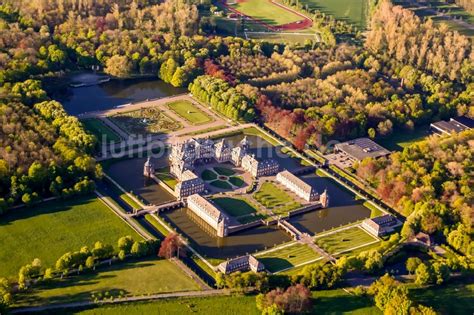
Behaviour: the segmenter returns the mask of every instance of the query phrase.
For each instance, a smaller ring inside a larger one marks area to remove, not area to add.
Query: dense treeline
[[[371,19],[370,31],[367,36],[365,46],[370,50],[385,57],[386,59],[395,60],[405,65],[409,65],[422,70],[426,70],[440,77],[467,82],[472,82],[474,71],[474,52],[471,41],[457,32],[449,31],[447,25],[435,26],[432,20],[422,21],[412,12],[399,6],[394,6],[388,1],[384,1],[379,4],[379,9],[375,11]]]
[[[472,172],[474,145],[474,131],[470,130],[449,136],[440,137],[434,136],[405,148],[402,152],[393,153],[389,158],[364,160],[356,167],[358,175],[374,187],[382,198],[396,207],[403,215],[408,216],[403,232],[408,236],[420,230],[430,233],[440,232],[446,236],[449,243],[456,249],[465,254],[474,255],[474,243],[469,236],[472,230],[474,196],[472,191],[473,183]]]
[[[12,84],[6,84],[3,89],[4,94],[0,102],[0,118],[1,122],[0,135],[0,210],[5,210],[7,206],[21,202],[28,204],[38,200],[42,197],[55,196],[68,196],[72,194],[91,192],[94,188],[93,179],[101,175],[101,170],[90,154],[96,142],[94,137],[86,133],[77,118],[67,115],[59,103],[47,100],[46,93],[42,90],[38,81],[29,80]]]
[[[467,11],[471,13],[471,14],[474,13],[474,2],[471,0],[455,0],[455,3],[462,7]]]
[[[190,84],[189,89],[194,96],[201,101],[211,105],[214,109],[228,117],[235,120],[240,120],[251,121],[255,119],[255,111],[251,100],[241,93],[227,82],[221,79],[211,76],[205,75],[197,78]]]

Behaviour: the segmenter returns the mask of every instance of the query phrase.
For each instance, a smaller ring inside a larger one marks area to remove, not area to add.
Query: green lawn
[[[244,0],[231,6],[244,14],[252,17],[252,18],[260,20],[270,25],[280,25],[295,22],[303,19],[301,17],[294,13],[284,9],[272,3],[267,0]]]
[[[217,188],[224,189],[232,189],[232,186],[228,183],[225,181],[219,180],[215,180],[211,182],[210,181],[210,186],[211,185]]]
[[[105,135],[106,142],[117,142],[121,141],[121,138],[109,127],[101,120],[96,118],[92,118],[88,119],[82,120],[84,127],[98,139],[99,143],[102,143],[103,137]]]
[[[202,172],[201,177],[203,180],[208,181],[217,179],[217,177],[216,173],[210,170],[207,169]]]
[[[372,236],[359,227],[355,226],[348,229],[324,236],[316,238],[316,244],[325,250],[332,254],[336,254],[354,247],[363,245],[377,240]]]
[[[178,267],[173,263],[167,260],[147,260],[138,262],[118,263],[110,267],[106,267],[97,272],[88,272],[81,275],[61,280],[53,281],[48,284],[36,286],[26,294],[17,295],[17,305],[23,305],[48,304],[55,303],[93,300],[105,296],[107,291],[110,296],[133,296],[168,292],[198,290],[200,289],[198,285]]]
[[[217,166],[213,168],[215,172],[216,172],[220,175],[229,176],[231,176],[235,174],[235,171],[229,168],[223,167],[217,167]]]
[[[307,245],[296,243],[296,244],[279,249],[266,253],[262,255],[257,255],[258,260],[262,262],[267,270],[273,273],[279,271],[312,261],[320,257],[321,256],[316,253],[309,247]]]
[[[228,181],[233,185],[237,187],[242,187],[245,183],[242,178],[235,176],[231,176],[233,177],[230,177]]]
[[[137,239],[141,239],[134,231],[99,200],[93,196],[87,197],[76,197],[67,201],[63,200],[51,202],[33,207],[14,210],[0,218],[0,277],[16,275],[20,267],[30,262],[35,258],[40,258],[44,267],[52,266],[60,256],[69,251],[79,250],[83,246],[91,246],[97,241],[109,244],[116,245],[118,238],[125,235],[131,235]]]
[[[409,294],[412,299],[418,303],[433,307],[438,312],[441,314],[459,315],[466,314],[474,314],[474,283],[466,277],[461,281],[451,280],[450,282],[444,285],[424,288],[413,288],[409,290]]]
[[[358,28],[362,29],[366,28],[367,19],[368,13],[368,0],[301,0],[301,4],[308,5],[310,9],[316,9],[322,12],[333,16],[337,19],[346,21],[357,26]]]
[[[301,207],[301,205],[293,200],[291,196],[271,182],[264,182],[259,190],[254,194],[254,198],[261,204],[265,207],[272,210],[276,214],[284,214],[290,211]]]
[[[166,105],[177,114],[192,124],[197,125],[203,124],[212,121],[212,118],[196,106],[189,101],[184,100],[172,102]]]
[[[242,199],[226,197],[220,198],[214,198],[213,201],[225,212],[229,215],[235,217],[252,214],[256,212],[256,209],[250,204],[246,201]]]
[[[400,151],[409,145],[422,140],[426,138],[429,134],[429,126],[427,125],[425,126],[421,126],[417,127],[414,131],[407,131],[395,130],[393,134],[385,138],[381,138],[376,140],[379,144],[389,150],[394,151]]]
[[[256,308],[255,296],[236,295],[236,296],[207,297],[201,298],[187,298],[171,299],[148,302],[122,304],[103,306],[96,309],[86,310],[79,313],[83,315],[97,314],[110,315],[125,314],[129,315],[148,314],[171,314],[178,315],[195,313],[196,314],[216,315],[231,314],[239,314],[258,315],[262,313]]]
[[[178,183],[177,179],[170,174],[169,167],[164,167],[166,168],[157,169],[155,172],[156,177],[166,184],[166,185],[172,189],[174,189],[177,183]]]

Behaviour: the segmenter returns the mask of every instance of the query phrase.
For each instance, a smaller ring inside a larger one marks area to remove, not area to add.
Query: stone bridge
[[[171,210],[183,207],[184,205],[185,204],[181,201],[172,201],[164,204],[158,205],[147,206],[142,209],[139,210],[132,215],[134,216],[139,216],[144,215],[150,213],[156,213],[162,211]]]

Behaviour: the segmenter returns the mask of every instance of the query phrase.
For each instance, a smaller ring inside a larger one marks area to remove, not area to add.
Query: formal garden
[[[207,114],[191,102],[187,100],[180,100],[166,104],[171,110],[184,119],[190,123],[194,125],[199,125],[207,123],[212,121],[213,119]]]
[[[334,233],[328,233],[321,236],[315,238],[315,243],[323,249],[329,253],[333,254],[337,254],[345,252],[355,248],[362,247],[380,242],[380,240],[367,232],[362,228],[358,226],[354,226],[346,229],[341,230]]]
[[[237,172],[230,168],[223,167],[219,166],[215,166],[205,169],[201,174],[201,178],[210,185],[216,188],[226,190],[241,188],[246,184],[242,177],[237,174]]]
[[[273,273],[296,267],[315,261],[321,258],[321,256],[310,248],[308,245],[297,243],[291,243],[293,244],[286,245],[267,251],[256,254],[256,258],[264,264],[267,270]]]
[[[274,183],[270,182],[263,183],[258,191],[253,194],[253,197],[264,207],[270,210],[277,215],[286,215],[290,211],[295,210],[301,207],[301,204],[295,201],[293,197],[284,190],[279,187]]]
[[[178,122],[174,120],[159,109],[154,107],[148,107],[150,108],[145,108],[128,112],[119,113],[108,117],[108,118],[128,134],[134,135],[160,134],[178,130],[182,128],[182,125]]]
[[[258,207],[254,205],[249,201],[241,197],[217,197],[212,199],[215,204],[228,215],[234,217],[238,222],[243,224],[251,222],[260,219],[267,217],[258,211]]]

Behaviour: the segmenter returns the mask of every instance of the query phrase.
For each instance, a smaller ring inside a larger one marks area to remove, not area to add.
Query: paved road
[[[223,295],[227,294],[227,291],[223,290],[206,290],[204,291],[193,291],[181,292],[167,293],[157,294],[145,296],[139,296],[119,298],[112,300],[98,302],[90,301],[76,302],[72,303],[54,304],[41,306],[31,307],[17,308],[10,311],[12,313],[25,313],[38,312],[50,310],[70,308],[77,308],[82,307],[103,305],[120,303],[133,302],[154,300],[174,298],[201,297]]]

